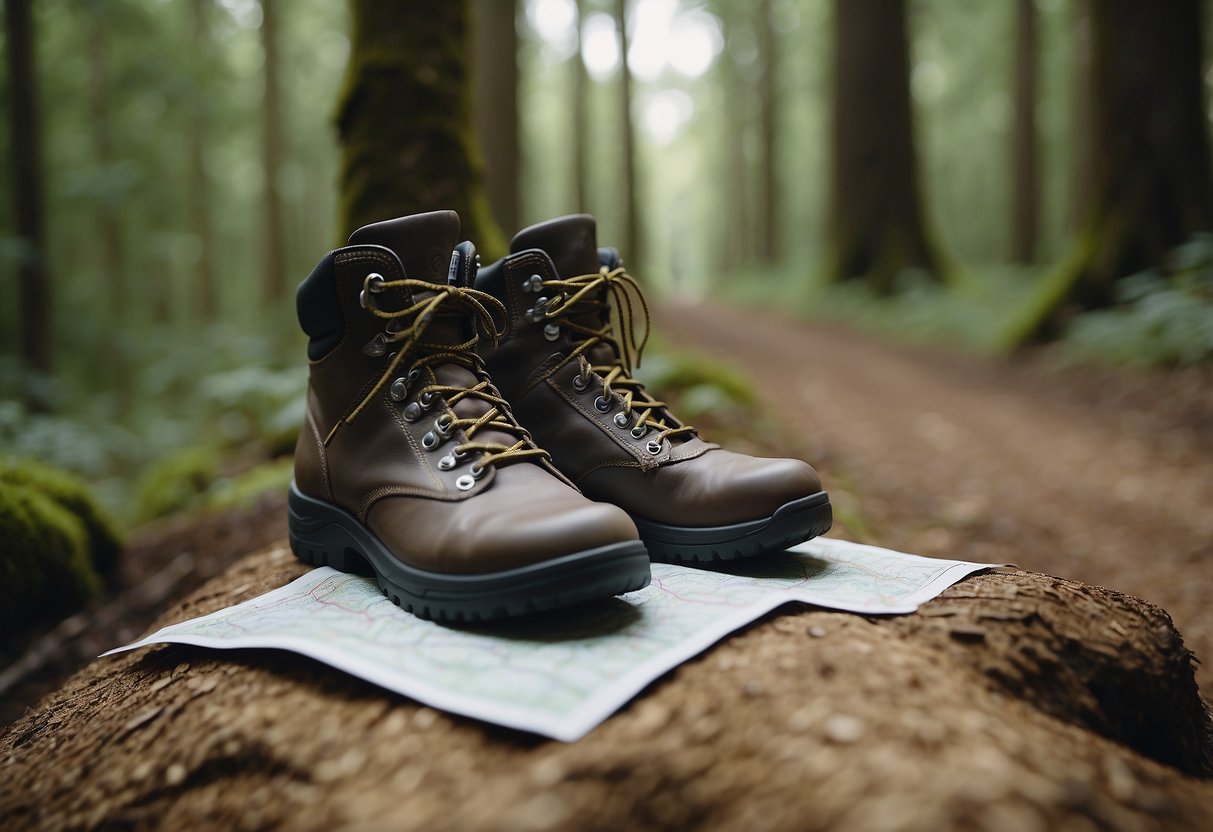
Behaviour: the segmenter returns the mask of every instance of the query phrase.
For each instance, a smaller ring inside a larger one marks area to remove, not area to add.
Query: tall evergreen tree
[[[351,0],[352,32],[349,64],[338,107],[337,124],[342,146],[341,177],[341,224],[346,235],[363,224],[410,213],[453,208],[462,218],[465,235],[488,253],[505,251],[503,235],[493,220],[482,184],[482,173],[471,124],[470,85],[466,55],[468,16],[467,0],[425,3],[386,3],[375,0]]]
[[[477,137],[485,159],[485,191],[497,224],[511,232],[519,228],[519,176],[520,146],[519,142],[517,36],[516,26],[517,0],[473,0],[472,42],[474,95],[473,115]]]
[[[620,54],[619,113],[619,127],[622,150],[623,224],[622,250],[627,261],[633,264],[639,264],[643,258],[637,187],[635,126],[631,108],[633,99],[632,90],[633,82],[628,56],[629,44],[627,0],[616,0],[614,10],[618,30]]]
[[[897,273],[914,266],[939,277],[941,260],[927,228],[920,184],[909,94],[909,63],[905,0],[834,0],[833,112],[831,142],[833,163],[828,206],[827,273],[831,279],[865,278],[877,292],[892,292]]]
[[[1035,113],[1036,109],[1037,24],[1034,0],[1016,0],[1016,38],[1014,75],[1015,115],[1012,145],[1012,211],[1011,260],[1021,263],[1030,263],[1034,260],[1038,233],[1040,188],[1038,162],[1038,143]]]
[[[17,271],[20,296],[20,355],[27,369],[46,374],[52,370],[52,298],[48,274],[44,208],[45,200],[42,159],[42,141],[35,52],[36,41],[30,0],[5,0],[6,48],[11,100],[9,123],[12,165],[15,231],[23,249]],[[41,402],[32,400],[31,405],[40,406]]]
[[[287,283],[286,249],[280,188],[280,172],[285,153],[285,144],[282,131],[283,120],[280,85],[280,55],[277,10],[274,0],[261,0],[262,18],[261,32],[264,55],[264,89],[262,113],[263,119],[264,229],[263,297],[268,306],[275,303],[285,294]]]

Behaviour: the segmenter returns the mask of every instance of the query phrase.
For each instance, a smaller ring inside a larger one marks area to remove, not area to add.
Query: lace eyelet
[[[429,410],[433,405],[434,394],[428,391],[421,394],[418,398],[418,403],[422,410]]]
[[[449,454],[439,459],[438,466],[439,470],[446,471],[453,469],[459,462],[453,454]]]
[[[538,292],[542,290],[543,278],[537,274],[533,274],[528,278],[524,279],[522,286],[524,292]]]
[[[474,479],[477,480],[481,479],[487,472],[487,468],[483,467],[478,461],[469,468],[469,472]]]
[[[612,407],[612,403],[607,399],[599,395],[594,401],[594,405],[597,410],[602,413],[606,413],[610,411]]]
[[[384,278],[381,274],[375,273],[370,273],[364,280],[363,288],[359,296],[359,302],[363,309],[370,309],[372,305],[369,299],[368,293],[378,293],[383,291]]]
[[[422,445],[425,450],[433,450],[438,447],[441,441],[438,435],[432,431],[427,431],[422,438]]]
[[[468,474],[459,476],[455,483],[456,488],[462,491],[467,491],[471,489],[475,486],[476,480],[474,477]]]
[[[632,437],[638,439],[642,438],[647,434],[649,430],[647,426],[637,425],[631,429],[630,433]]]
[[[393,401],[399,402],[406,398],[408,391],[408,383],[406,379],[402,377],[394,380],[390,388],[390,396]]]
[[[549,323],[544,328],[543,333],[546,340],[551,341],[555,341],[560,337],[561,331],[560,327],[554,323]]]
[[[403,417],[408,422],[416,422],[422,414],[422,409],[417,402],[412,402],[405,407],[403,411]]]
[[[404,324],[397,318],[390,319],[385,326],[385,332],[389,335],[393,335],[399,333],[404,328]]]
[[[442,439],[449,438],[452,432],[454,419],[449,414],[443,413],[435,422],[435,430]]]
[[[572,379],[572,387],[575,392],[582,393],[584,392],[589,388],[591,381],[589,377],[578,374]]]
[[[625,413],[621,411],[615,415],[613,420],[616,426],[623,428],[629,427],[631,421],[629,416]]]
[[[662,449],[662,443],[655,440],[650,440],[645,446],[647,451],[652,455],[657,455],[661,453]]]

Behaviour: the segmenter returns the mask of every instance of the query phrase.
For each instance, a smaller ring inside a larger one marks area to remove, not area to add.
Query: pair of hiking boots
[[[578,214],[529,227],[514,236],[508,257],[482,269],[471,242],[459,242],[459,215],[441,210],[373,224],[357,230],[346,246],[326,255],[297,289],[298,318],[309,339],[310,376],[305,421],[297,446],[289,504],[290,545],[301,560],[346,571],[372,569],[385,596],[416,615],[446,621],[486,621],[563,607],[646,587],[651,559],[670,562],[727,559],[781,549],[829,530],[832,510],[815,471],[800,460],[753,458],[705,442],[632,376],[649,318],[643,296],[614,249],[598,248],[593,217]]]

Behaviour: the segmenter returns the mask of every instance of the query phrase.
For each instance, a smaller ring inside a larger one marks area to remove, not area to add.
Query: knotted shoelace
[[[544,318],[581,337],[575,347],[553,371],[574,360],[578,362],[582,379],[587,379],[595,372],[603,378],[603,398],[608,401],[618,389],[623,405],[625,418],[630,419],[635,412],[638,417],[633,429],[653,428],[660,431],[655,441],[695,433],[693,426],[669,424],[665,419],[667,404],[652,397],[632,374],[639,364],[649,336],[650,315],[647,303],[637,281],[621,267],[613,269],[603,266],[595,273],[542,282],[543,288],[555,290],[557,294],[544,310]],[[592,365],[585,356],[598,344],[608,344],[614,357],[610,364]],[[603,309],[603,304],[613,304],[619,331],[617,335],[608,310]],[[577,318],[606,320],[602,327],[595,328],[582,323]],[[638,312],[643,319],[643,335],[637,336],[636,317]]]
[[[496,320],[508,318],[507,308],[491,295],[474,289],[411,279],[373,282],[374,274],[364,279],[363,306],[376,317],[390,322],[409,320],[408,326],[388,326],[385,335],[386,343],[395,345],[396,351],[387,368],[370,391],[342,422],[350,425],[392,378],[402,363],[408,362],[411,375],[428,367],[451,363],[467,368],[479,380],[471,387],[436,384],[427,385],[417,391],[417,398],[444,396],[453,418],[442,421],[441,428],[447,433],[462,429],[468,440],[452,450],[457,459],[473,451],[483,454],[475,466],[479,469],[533,459],[550,464],[549,452],[535,446],[528,432],[515,421],[508,403],[491,383],[476,348],[481,331],[496,344],[503,333]],[[441,312],[444,317],[470,314],[476,323],[471,338],[457,345],[422,341],[422,334]],[[393,289],[403,289],[425,295],[401,310],[383,310],[374,303],[373,295]],[[483,414],[475,418],[454,416],[454,406],[464,399],[477,399],[490,405]],[[498,430],[520,438],[513,445],[473,440],[479,431]]]

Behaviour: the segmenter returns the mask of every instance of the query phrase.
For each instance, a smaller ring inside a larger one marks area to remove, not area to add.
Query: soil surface
[[[1169,612],[1189,648],[1207,662],[1196,673],[1206,700],[1213,689],[1213,397],[1213,368],[1144,372],[1053,369],[1047,354],[1006,361],[961,357],[884,342],[835,325],[808,324],[754,309],[698,304],[664,308],[656,323],[665,338],[677,346],[725,360],[743,369],[785,430],[778,442],[818,466],[836,509],[835,534],[918,554],[1008,563],[1125,592],[1151,601]]]

